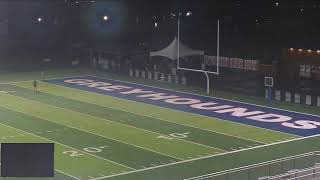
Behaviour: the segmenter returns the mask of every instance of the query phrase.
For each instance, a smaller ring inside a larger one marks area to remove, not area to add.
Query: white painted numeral
[[[83,151],[90,153],[98,153],[103,151],[103,149],[109,147],[107,146],[102,146],[97,148],[95,147],[89,147],[83,148]],[[63,154],[67,154],[71,156],[69,157],[75,157],[79,156],[84,155],[84,154],[77,151],[71,150],[69,151],[64,151]]]
[[[172,133],[168,135],[161,135],[156,138],[161,138],[170,140],[177,139],[183,139],[188,137],[187,135],[191,133],[189,132],[185,132],[187,133]]]
[[[85,155],[81,153],[80,153],[77,151],[64,151],[63,154],[69,154],[71,158],[72,157],[75,157]]]
[[[107,147],[109,146],[103,146],[98,148],[92,147],[83,148],[84,151],[91,153],[98,153],[104,151],[102,149]]]

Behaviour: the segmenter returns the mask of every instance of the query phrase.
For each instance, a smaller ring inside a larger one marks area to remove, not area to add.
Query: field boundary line
[[[122,123],[120,122],[113,121],[108,119],[95,116],[87,114],[69,109],[53,105],[29,99],[14,95],[10,94],[7,94],[5,95],[12,96],[25,100],[37,103],[44,104],[48,106],[49,106],[60,109],[73,112],[76,113],[82,114],[82,115],[94,118],[98,120],[100,120],[113,123],[120,125],[126,126],[132,128],[150,133],[158,135],[165,135],[167,134],[163,134],[149,130],[140,128]],[[206,147],[212,149],[218,150],[224,152],[228,151],[218,148],[195,142],[190,141],[183,139],[176,139],[174,140],[181,141]],[[100,107],[104,107],[106,106],[102,106]],[[158,152],[156,153],[160,153],[160,154],[162,153]],[[127,144],[131,145],[130,143]],[[60,96],[58,97],[63,97],[61,96]],[[123,112],[128,112],[126,111],[125,111]],[[261,143],[259,144],[264,144],[262,143]],[[166,155],[164,154],[163,154],[161,155]],[[177,158],[175,157],[174,157],[172,158]],[[89,104],[91,104],[90,102]],[[112,139],[111,137],[110,139]],[[133,146],[135,146],[134,144]],[[147,148],[146,150],[148,150]],[[152,151],[151,149],[150,151]],[[166,156],[168,156],[167,154]],[[180,160],[182,160],[181,158]]]
[[[53,142],[62,146],[69,147],[67,148],[73,149],[86,154],[97,158],[103,160],[107,161],[111,163],[113,163],[126,168],[133,170],[135,170],[134,168],[118,163],[102,157],[89,153],[73,147],[66,145],[62,143],[56,142],[58,141],[51,140],[47,138],[39,136],[29,132],[22,130],[18,128],[13,127],[0,122],[0,124],[8,127],[11,128],[15,129],[30,135],[43,139],[48,141]],[[12,111],[19,112],[19,111],[14,110],[11,108],[0,106],[3,108],[8,109]],[[25,114],[24,112],[23,114]],[[29,116],[31,116],[30,114]]]
[[[72,178],[79,180],[81,180],[81,179],[66,173],[60,170],[56,169],[55,168],[56,171],[62,174],[64,174]]]
[[[320,115],[313,114],[301,112],[297,112],[292,110],[278,108],[265,106],[265,105],[254,104],[254,103],[243,102],[235,100],[228,99],[217,97],[204,95],[188,92],[187,92],[165,88],[154,86],[146,85],[138,83],[127,81],[119,80],[111,78],[103,77],[95,75],[86,75],[89,76],[104,79],[110,80],[127,83],[132,84],[134,84],[142,86],[148,87],[165,90],[173,92],[175,92],[187,94],[199,96],[205,97],[213,99],[217,99],[234,102],[239,103],[256,106],[272,109],[283,111],[291,112],[301,114],[318,117],[320,117]]]
[[[51,83],[48,84],[53,84],[53,85],[67,88],[71,89],[75,90],[74,89],[85,92],[90,93],[97,94],[97,95],[113,97],[114,98],[123,100],[132,102],[139,103],[146,105],[155,107],[160,108],[177,112],[181,113],[181,112],[185,113],[189,113],[195,115],[195,116],[199,116],[209,118],[220,121],[231,123],[236,123],[236,124],[252,128],[258,129],[262,129],[268,131],[277,133],[281,134],[290,135],[291,137],[295,137],[298,138],[302,136],[300,136],[284,132],[274,130],[261,127],[259,127],[251,125],[241,123],[227,120],[222,119],[209,116],[198,114],[195,113],[182,111],[168,108],[146,103],[122,98],[115,97],[110,95],[101,94],[93,92],[80,89],[76,88],[73,88],[57,84]],[[260,143],[264,144],[265,143],[259,142]],[[253,141],[252,139],[251,141]]]
[[[89,180],[100,180],[118,176],[126,175],[134,173],[146,171],[160,168],[169,166],[181,164],[194,161],[211,158],[220,156],[225,155],[241,152],[266,147],[282,144],[291,142],[296,141],[303,140],[311,138],[319,137],[320,135],[320,134],[319,134],[311,136],[299,138],[275,143],[258,146],[244,149],[237,150],[219,154],[202,157],[188,160],[181,161],[163,165],[152,167],[147,168],[138,170],[129,171],[124,173],[113,175],[102,177],[91,179]]]
[[[85,76],[93,76],[90,74],[86,75],[82,75],[72,76],[59,77],[44,79],[45,80],[54,80],[58,79],[71,78],[79,78]],[[16,84],[17,83],[31,82],[34,80],[23,80],[21,81],[17,81],[5,82],[1,82],[0,85]],[[41,79],[35,79],[41,81],[43,80]]]
[[[232,137],[239,139],[245,140],[261,144],[266,144],[255,140],[248,139],[243,137],[239,137],[234,135],[226,134],[228,133],[219,132],[212,130],[202,128],[190,125],[180,123],[176,122],[169,121],[161,118],[155,117],[149,115],[145,115],[140,113],[127,111],[127,110],[120,109],[112,107],[108,107],[104,105],[102,105],[95,103],[81,100],[77,100],[62,96],[51,93],[45,92],[47,93],[56,96],[68,99],[75,101],[79,101],[90,104],[95,105],[102,107],[111,109],[115,110],[129,113],[137,115],[155,119],[166,122],[179,125],[197,129],[222,135],[224,135]],[[48,84],[61,87],[66,88],[73,90],[78,90],[82,91],[84,90],[72,88],[66,86],[62,86],[55,84],[45,82]],[[86,92],[95,94],[100,96],[101,94],[96,93],[88,91],[85,91],[83,92]],[[26,89],[28,88],[26,88],[18,85],[13,85]],[[120,99],[123,100],[122,98],[119,98],[112,96],[109,97]]]
[[[69,174],[57,169],[54,169],[54,171],[56,171],[67,176],[77,180],[82,180],[74,176]],[[1,162],[0,165],[1,167]]]
[[[126,144],[130,146],[134,146],[134,147],[142,149],[148,151],[158,154],[160,154],[164,156],[170,157],[179,160],[184,160],[180,158],[165,154],[162,153],[157,151],[152,150],[128,143],[112,138],[92,132],[75,127],[73,127],[69,125],[64,124],[49,120],[50,119],[41,116],[35,115],[31,115],[21,111],[10,108],[7,108],[17,112],[18,112],[31,116],[48,121],[52,123],[53,123],[68,127],[72,129],[76,129],[80,131],[86,132],[86,133],[90,134],[104,138],[119,142],[120,143]],[[27,99],[13,95],[9,95],[12,96],[14,96],[18,98],[24,100],[22,101],[28,102],[25,100],[28,100],[32,102],[38,102],[36,103],[46,104],[40,102]],[[63,109],[68,111],[72,111],[73,112],[78,113],[78,112],[70,110],[63,108],[62,108],[55,106],[49,105],[47,106],[55,107],[59,109]],[[100,119],[100,118],[88,115],[81,113],[80,114],[95,118]],[[5,107],[7,106],[0,105],[1,107]]]
[[[19,81],[5,82],[1,82],[0,85],[6,85],[18,83],[30,82],[33,80],[22,80],[24,81]]]
[[[188,113],[200,116],[207,117],[223,121],[235,123],[250,127],[258,128],[263,129],[274,132],[285,134],[293,136],[298,136],[296,135],[284,132],[274,130],[265,128],[241,123],[218,118],[213,117],[189,112],[178,110],[168,108],[151,104],[149,104],[142,102],[131,100],[126,99],[122,98],[125,100],[141,103],[145,104],[162,108],[167,109],[173,110],[174,111]],[[168,89],[155,87],[141,84],[135,83],[131,83],[132,84],[134,84],[148,87],[161,89],[163,90],[167,90],[169,91],[183,93],[192,95],[196,95],[198,94],[187,93],[182,91],[176,91]],[[89,76],[93,77],[102,78],[100,79],[112,80],[126,83],[131,84],[130,82],[118,80],[105,78],[102,77],[89,75]],[[214,98],[216,97],[204,96],[202,97]],[[243,103],[239,101],[238,101],[234,101],[232,102]],[[228,101],[230,100],[224,99],[220,99],[223,100]],[[257,106],[253,104],[252,104],[248,104],[250,105]],[[262,107],[269,108],[265,106],[264,106],[260,106]],[[74,88],[72,89],[76,89],[78,88]],[[198,95],[199,96],[201,96],[202,95]],[[98,94],[100,93],[95,93]],[[115,96],[110,96],[113,97]],[[298,112],[293,112],[296,113]],[[92,93],[94,93],[93,91]],[[116,96],[115,98],[117,98]],[[121,99],[120,97],[119,99]],[[280,108],[279,110],[281,110]],[[288,112],[290,112],[289,110]]]

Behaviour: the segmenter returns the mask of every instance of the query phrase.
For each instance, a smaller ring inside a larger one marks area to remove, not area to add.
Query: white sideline
[[[129,167],[125,165],[112,161],[108,159],[106,159],[102,157],[92,154],[76,148],[66,145],[62,143],[56,142],[58,141],[51,140],[47,138],[40,136],[37,135],[20,129],[18,128],[13,127],[0,122],[0,125],[6,126],[6,127],[18,130],[19,131],[23,132],[32,136],[34,136],[38,138],[46,140],[50,142],[52,142],[56,144],[58,144],[62,146],[67,147],[71,149],[73,149],[88,155],[96,158],[99,159],[112,163],[116,164],[123,167],[134,170],[134,168]],[[4,107],[2,108],[8,109],[12,111],[16,111],[9,108],[5,107]],[[18,112],[17,110],[16,112]]]
[[[165,107],[155,105],[137,101],[127,99],[119,98],[114,96],[110,96],[114,98],[115,98],[129,101],[137,103],[148,104],[146,105],[158,107],[163,109],[167,109],[178,112],[190,113],[191,114],[208,118],[212,118],[223,121],[230,122],[238,124],[249,127],[253,127],[255,128],[262,129],[273,132],[285,134],[292,136],[301,137],[301,136],[296,135],[284,132],[274,130],[261,127],[253,126],[254,125],[244,124],[239,122],[231,121],[223,119],[217,118],[210,116],[198,114],[195,113],[178,110],[173,109]],[[172,91],[173,92],[177,92],[194,95],[201,96],[203,96],[202,95],[185,92],[172,90],[169,89],[152,86],[145,85],[137,83],[132,83],[130,82],[106,78],[92,75],[88,75],[88,76],[95,77],[103,79],[116,81],[121,82],[134,84],[143,86],[147,87],[156,88],[164,90]],[[230,100],[219,98],[217,98],[217,99],[229,101],[234,102],[241,103],[243,102]],[[79,90],[91,93],[100,94],[94,92],[78,89]],[[243,104],[247,104],[255,106],[259,106],[254,104],[246,103]],[[203,97],[213,98],[212,99],[216,97],[204,96]],[[65,87],[67,86],[59,85],[57,86]],[[261,107],[270,108],[265,106],[264,106],[260,106]],[[292,112],[294,111],[289,111],[288,109],[288,112]],[[78,88],[74,88],[72,89],[76,89]],[[281,110],[283,109],[279,109],[277,110]],[[287,110],[282,110],[285,111]],[[298,112],[293,112],[296,113]],[[305,114],[308,115],[310,114]]]
[[[56,171],[67,176],[68,176],[77,180],[82,180],[78,178],[69,174],[57,169],[54,169],[54,171]],[[1,167],[1,162],[0,165]]]
[[[211,96],[210,96],[199,94],[188,92],[181,91],[164,88],[155,86],[151,86],[138,83],[136,83],[128,81],[118,80],[111,78],[104,77],[93,75],[86,75],[89,76],[104,79],[110,80],[127,83],[132,84],[134,84],[142,86],[148,87],[165,90],[173,92],[177,92],[187,94],[199,96],[206,97],[213,99],[216,99],[228,101],[239,103],[256,106],[272,109],[283,111],[290,112],[307,115],[311,116],[320,117],[320,115],[311,114],[307,113],[293,111],[279,108],[265,106],[263,105],[256,104],[244,102],[239,101],[235,100],[227,99]]]
[[[282,144],[295,141],[307,139],[311,138],[318,137],[320,136],[320,134],[319,134],[311,136],[299,138],[276,143],[263,145],[250,148],[237,150],[219,154],[208,156],[198,158],[187,160],[177,162],[164,165],[156,166],[138,170],[131,171],[127,171],[129,172],[113,175],[107,176],[91,179],[89,180],[99,180],[113,177],[130,174],[138,172],[141,172],[149,170],[158,169],[158,168],[170,166],[185,163],[200,160],[214,157],[231,154],[249,150],[261,148],[271,146]]]
[[[232,151],[215,155],[214,155],[198,158],[172,163],[167,164],[148,168],[143,169],[139,170],[135,170],[124,173],[108,176],[101,177],[93,179],[91,180],[96,180],[103,179],[116,176],[119,176],[132,173],[145,171],[173,165],[204,159],[223,155],[235,153],[249,150],[254,149],[271,146],[279,144],[306,139],[307,139],[320,136],[320,135],[315,135],[307,137],[303,137],[275,143],[258,146],[250,148]],[[234,102],[251,105],[273,109],[289,112],[293,112],[295,113],[313,116],[318,117],[320,117],[319,115],[310,114],[306,113],[292,111],[283,109],[254,104],[227,99],[215,97],[212,97],[193,93],[174,90],[158,87],[154,86],[150,86],[132,82],[113,79],[99,76],[91,75],[84,75],[82,76],[75,76],[56,78],[46,79],[49,80],[59,79],[66,78],[71,78],[89,76],[105,79],[114,80],[114,81],[123,82],[131,84],[135,84],[147,87],[158,88],[156,89],[161,89],[173,92],[178,92],[188,94],[205,97],[212,98]],[[1,84],[11,84],[23,82],[30,82],[30,80],[26,80],[28,81],[21,81],[5,83],[0,83]],[[273,130],[267,129],[265,129],[271,131],[275,131]],[[241,124],[244,125],[249,126],[251,125]],[[259,128],[261,127],[257,127],[255,128]],[[198,115],[200,114],[195,114]],[[264,129],[266,128],[261,128]]]
[[[55,171],[60,172],[60,173],[68,176],[77,180],[81,180],[81,179],[71,175],[59,170],[55,169]]]
[[[103,79],[110,80],[127,83],[139,85],[147,87],[156,88],[170,91],[174,92],[178,92],[188,94],[206,97],[219,99],[228,101],[241,103],[246,104],[263,107],[269,108],[269,107],[247,103],[239,102],[241,101],[236,101],[225,99],[207,96],[203,95],[195,94],[187,92],[171,90],[170,89],[162,88],[154,86],[150,86],[137,83],[135,83],[127,81],[123,81],[110,78],[108,78],[92,75],[82,75],[84,76],[66,77],[58,78],[46,79],[49,80],[59,79],[72,78],[83,78],[87,76],[89,76]],[[159,107],[157,108],[167,109],[178,112],[183,112],[192,114],[208,118],[212,118],[223,121],[230,122],[238,124],[249,127],[253,127],[255,128],[262,129],[273,132],[285,134],[292,136],[300,137],[302,136],[295,135],[288,133],[274,130],[256,126],[245,124],[238,122],[230,121],[213,117],[199,114],[172,109],[164,107],[151,104],[143,103],[145,102],[140,102],[132,100],[120,98],[113,96],[111,96],[111,97],[123,100],[131,101],[132,102],[146,104],[152,106]],[[89,93],[100,94],[94,92],[83,90],[75,88],[71,88],[72,89],[75,89],[83,91]],[[66,88],[70,88],[70,87],[65,86],[52,83],[53,85],[60,86]],[[284,110],[282,110],[285,111],[292,112],[294,111]],[[318,116],[316,115],[310,115],[312,116]],[[273,109],[278,109],[276,108],[270,108]],[[306,116],[310,114],[306,114],[305,112]],[[283,109],[279,109],[277,110],[281,110]],[[294,113],[298,113],[296,112],[294,112]],[[304,114],[304,113],[300,113],[303,114]],[[253,141],[255,140],[250,140]]]
[[[52,80],[59,79],[70,78],[74,78],[86,76],[94,76],[89,74],[87,75],[81,75],[73,76],[59,77],[44,79],[47,80]],[[30,82],[33,80],[22,80],[24,81],[20,81],[4,82],[0,83],[0,85],[4,85],[13,84],[26,82]],[[38,80],[42,80],[40,79],[35,79]]]
[[[59,122],[54,122],[46,118],[36,115],[32,115],[28,114],[28,115],[36,117],[42,119],[58,124],[69,127],[69,128],[76,129],[80,131],[84,131],[84,132],[98,136],[116,141],[122,143],[132,146],[159,154],[173,158],[178,160],[182,160],[181,158],[175,157],[171,155],[165,154],[162,153],[151,149],[147,149],[137,145],[132,144],[125,142],[109,137],[104,136],[99,134],[93,133],[80,128],[81,127],[75,127],[64,124],[58,123]],[[78,113],[83,115],[86,116],[104,121],[122,125],[137,129],[151,133],[159,135],[162,135],[159,133],[142,129],[128,125],[105,119],[87,114],[86,114],[72,110],[56,106],[48,104],[45,105],[50,106],[54,108],[61,109],[67,111]],[[202,146],[216,150],[224,151],[225,153],[225,150],[197,143],[191,141],[181,140],[180,138],[180,142],[181,141]],[[28,101],[41,104],[46,104],[41,102],[40,102],[13,95],[7,95],[10,96],[15,97],[27,103],[28,103]],[[25,114],[25,112],[14,110],[15,111]],[[8,107],[2,106],[5,108],[11,109]]]
[[[123,109],[114,108],[92,102],[87,102],[87,101],[78,100],[78,101],[84,102],[89,104],[97,105],[103,107],[109,108],[115,110],[126,112],[146,117],[157,119],[162,121],[179,125],[184,126],[233,137],[240,139],[251,141],[256,143],[265,144],[265,143],[254,140],[253,139],[248,139],[249,138],[239,137],[234,135],[227,134],[222,132],[214,131],[215,130],[205,129],[205,128],[200,128],[200,127],[192,126],[192,125],[175,122],[174,121],[168,121],[168,120],[162,119],[157,117],[154,117],[149,115],[141,114],[136,112],[131,112]],[[53,86],[67,88],[72,90],[82,91],[86,93],[96,94],[95,95],[102,95],[94,92],[73,88],[66,86],[45,82]],[[111,96],[112,98],[134,102],[136,103],[146,104],[142,102],[133,101],[128,99],[118,98],[119,97]],[[166,107],[156,106],[157,105],[147,104],[151,106],[155,106],[163,109],[169,109],[169,108],[165,108]],[[55,96],[66,98],[67,97],[61,96],[61,95],[54,94]],[[19,87],[27,88],[19,85],[15,85]],[[178,110],[170,109],[171,111],[178,111]],[[290,135],[300,137],[300,136],[292,135],[291,133]],[[199,114],[196,114],[202,116],[202,115]],[[246,125],[246,124],[242,124],[242,125]],[[67,98],[67,99],[70,99],[70,98]],[[182,111],[179,111],[179,112],[182,112]],[[218,119],[217,117],[216,119]],[[207,116],[204,116],[207,117]]]

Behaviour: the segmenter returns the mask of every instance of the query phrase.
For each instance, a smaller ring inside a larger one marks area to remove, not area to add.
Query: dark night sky
[[[62,47],[60,43],[83,42],[94,44],[115,44],[118,40],[121,45],[132,43],[133,47],[142,42],[148,42],[151,48],[157,48],[171,40],[176,34],[176,26],[174,20],[170,19],[170,13],[185,13],[192,10],[192,17],[182,18],[182,39],[191,47],[203,49],[210,53],[215,51],[216,33],[216,19],[221,18],[221,37],[224,54],[239,55],[255,52],[252,56],[272,56],[284,48],[290,47],[319,49],[318,41],[320,37],[320,22],[318,18],[320,14],[320,0],[302,0],[280,1],[270,0],[266,1],[258,0],[245,1],[239,0],[114,0],[97,0],[93,3],[89,1],[78,0],[79,3],[75,4],[76,0],[68,0],[66,4],[64,0],[0,0],[0,6],[8,2],[12,4],[20,4],[9,7],[9,34],[11,34],[10,42],[16,46],[31,47],[43,47],[43,43]],[[107,15],[112,18],[109,23],[102,23],[102,15]],[[45,20],[42,24],[35,21],[38,16],[42,16]],[[154,29],[154,22],[159,24],[158,28]],[[139,23],[135,23],[138,17]]]

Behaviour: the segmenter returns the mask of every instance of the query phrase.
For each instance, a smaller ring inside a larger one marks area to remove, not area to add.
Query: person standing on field
[[[34,80],[33,83],[34,91],[37,92],[38,90],[38,84],[37,80]]]

